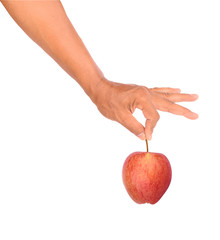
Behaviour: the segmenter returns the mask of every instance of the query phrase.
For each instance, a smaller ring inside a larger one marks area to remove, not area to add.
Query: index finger
[[[146,117],[145,128],[145,135],[148,140],[151,140],[152,138],[152,134],[155,127],[160,117],[156,109],[153,104],[149,101],[146,102],[142,104],[144,105],[137,107],[143,112],[145,119]]]

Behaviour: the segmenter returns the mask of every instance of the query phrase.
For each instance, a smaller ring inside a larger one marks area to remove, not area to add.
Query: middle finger
[[[170,101],[175,102],[194,101],[198,99],[198,95],[196,94],[192,94],[176,93],[162,93],[156,92],[158,93],[153,93]]]

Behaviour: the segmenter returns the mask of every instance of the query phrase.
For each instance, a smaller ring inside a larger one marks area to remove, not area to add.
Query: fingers
[[[155,94],[159,95],[159,96],[164,98],[170,101],[175,102],[187,102],[185,101],[189,102],[194,101],[198,99],[198,95],[196,94],[186,94],[176,93],[160,92],[156,92]]]
[[[140,108],[142,110],[145,117],[147,119],[145,123],[145,129],[144,127],[141,123],[136,120],[136,119],[130,112],[123,116],[122,120],[120,121],[119,122],[130,131],[133,133],[142,140],[149,139],[147,140],[151,140],[153,131],[160,117],[154,106],[148,103],[148,106],[146,106],[146,104],[142,107],[139,106],[138,108]]]
[[[156,88],[151,88],[150,90],[155,92],[168,93],[179,93],[182,91],[178,88],[174,88],[166,87],[162,88],[154,87]]]
[[[129,112],[128,113],[124,115],[121,121],[119,121],[121,124],[134,134],[142,140],[145,140],[145,131],[144,127],[141,123],[137,121],[135,117]]]
[[[147,101],[149,102],[145,102],[142,106],[143,106],[142,109],[141,109],[146,119],[145,126],[145,135],[148,140],[151,140],[152,138],[152,134],[155,127],[160,117],[158,113],[152,103],[153,102]]]
[[[157,106],[157,109],[163,111],[173,113],[171,114],[181,115],[189,119],[193,120],[198,118],[198,114],[195,113],[184,107],[174,103],[168,100],[164,100],[162,103]]]
[[[138,108],[138,109],[142,110],[144,117],[146,118],[145,127],[139,122],[138,122],[132,114],[131,108],[129,106],[129,111],[123,116],[122,117],[123,120],[119,122],[142,140],[146,139],[151,140],[153,131],[160,117],[157,111],[152,102],[152,100],[150,94],[148,90],[144,88],[138,88],[138,92],[136,97],[135,95],[135,100],[132,109]]]
[[[133,107],[142,110],[143,114],[146,119],[144,132],[145,136],[145,139],[151,140],[153,131],[160,117],[155,107],[152,102],[152,98],[150,93],[148,89],[144,88],[139,88],[138,91],[138,93],[134,104]]]
[[[159,119],[159,118],[155,119],[147,119],[145,125],[145,135],[147,140],[151,140],[152,138],[152,134],[157,122]]]
[[[134,95],[131,99],[131,102],[128,103],[128,111],[124,112],[123,110],[123,114],[119,114],[120,117],[117,121],[121,123],[125,127],[141,139],[143,140],[146,139],[151,140],[153,131],[160,117],[157,110],[173,113],[171,114],[181,115],[189,119],[193,120],[198,118],[197,114],[184,107],[177,104],[174,102],[185,102],[183,101],[189,102],[194,101],[198,99],[198,95],[194,94],[182,94],[180,89],[176,88],[157,88],[149,89],[142,87],[136,88],[135,89]],[[146,119],[145,127],[139,122],[135,118],[132,114],[135,108],[141,109]]]

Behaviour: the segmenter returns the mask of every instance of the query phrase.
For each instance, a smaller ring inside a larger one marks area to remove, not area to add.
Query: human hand
[[[147,87],[130,84],[124,84],[112,82],[105,79],[97,85],[96,94],[91,98],[96,105],[99,111],[106,117],[112,120],[117,121],[142,140],[146,139],[151,140],[153,131],[160,117],[157,110],[168,112],[178,115],[181,115],[189,119],[194,119],[198,118],[198,115],[186,108],[176,104],[176,102],[191,101],[195,101],[199,96],[195,94],[185,94],[181,93],[180,89],[172,88],[147,88]],[[135,118],[132,114],[133,114],[136,108],[140,109],[143,113],[145,118],[146,118],[145,127],[139,122]]]

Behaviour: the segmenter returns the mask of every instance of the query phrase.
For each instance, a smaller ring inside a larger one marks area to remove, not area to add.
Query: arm
[[[13,1],[3,0],[2,2],[6,9],[19,26],[23,29],[26,34],[42,48],[71,76],[80,84],[87,94],[91,94],[93,92],[96,85],[103,77],[102,73],[96,65],[71,23],[66,14],[60,1],[58,0],[49,1],[45,0],[37,1],[30,0],[22,1]]]
[[[44,0],[38,1],[14,1],[2,0],[2,3],[8,12],[16,22],[30,38],[34,41],[58,63],[70,76],[76,80],[95,104],[101,113],[106,117],[120,123],[129,130],[141,139],[151,139],[153,130],[159,118],[158,110],[169,112],[179,115],[182,115],[190,119],[196,119],[198,115],[183,107],[174,103],[184,101],[193,101],[197,99],[197,95],[181,94],[179,89],[167,88],[160,88],[148,89],[147,87],[141,86],[117,83],[107,80],[90,55],[67,16],[63,7],[59,0],[48,1]],[[132,114],[136,108],[141,109],[146,119],[145,127],[134,118]]]

